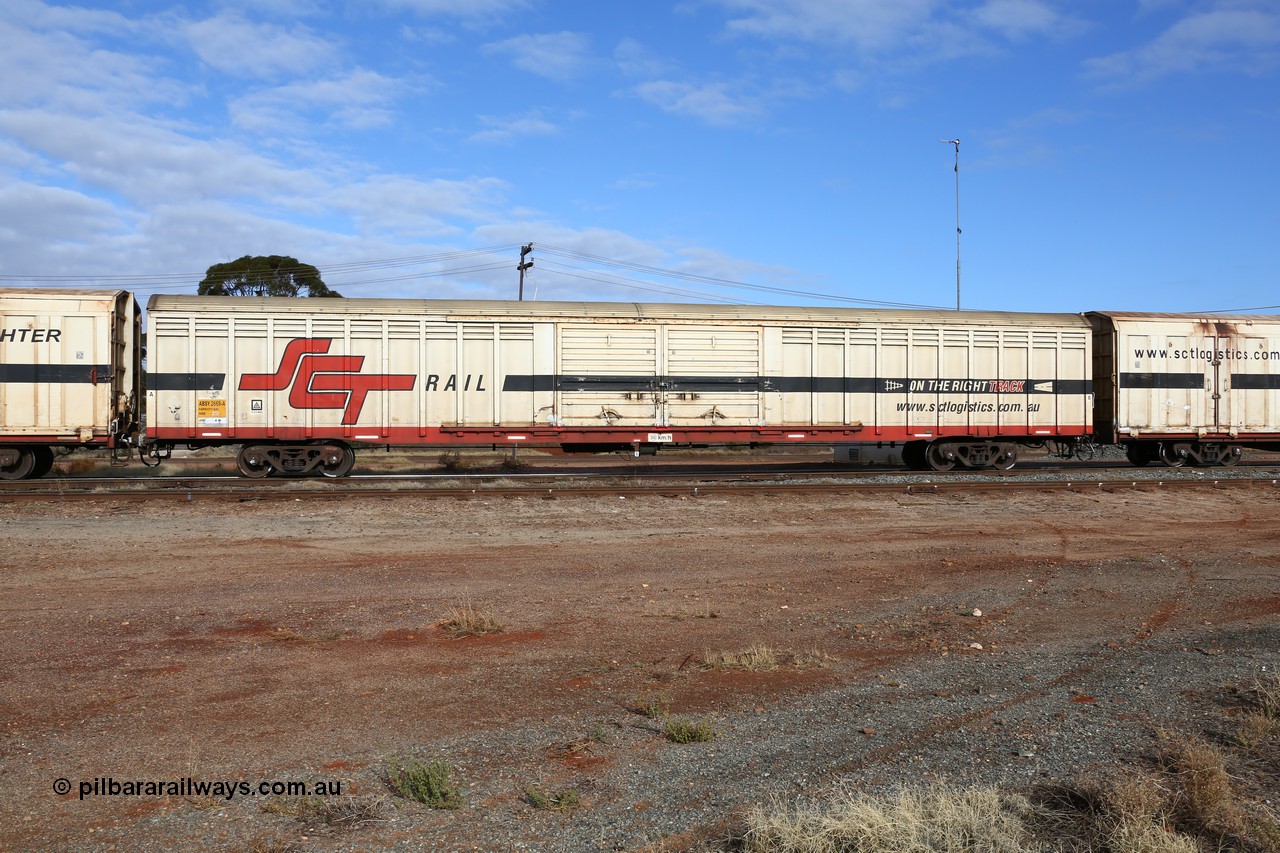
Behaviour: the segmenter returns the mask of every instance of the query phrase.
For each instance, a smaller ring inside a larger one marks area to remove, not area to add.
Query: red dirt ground
[[[660,754],[687,761],[626,709],[652,701],[687,715],[715,714],[729,727],[717,750],[733,750],[733,732],[802,705],[853,688],[893,693],[904,672],[921,673],[914,700],[944,703],[967,695],[982,666],[1009,667],[996,704],[912,717],[873,694],[836,730],[817,733],[832,757],[805,778],[821,786],[854,767],[886,774],[930,744],[1034,707],[1050,725],[1097,703],[1124,746],[1124,713],[1143,730],[1202,711],[1196,697],[1156,707],[1110,698],[1093,674],[1156,644],[1195,666],[1274,667],[1280,646],[1280,503],[1274,490],[1193,490],[1078,494],[877,495],[434,500],[418,496],[225,502],[127,501],[0,503],[0,763],[0,849],[507,849],[516,837],[530,849],[573,849],[573,822],[530,817],[520,794],[529,783],[571,784],[586,796],[581,820],[607,820],[611,848],[678,849],[710,821],[697,804],[726,819],[752,798],[769,760],[758,751],[683,805],[618,776]],[[469,802],[460,813],[398,808],[394,817],[346,833],[312,827],[254,804],[194,796],[78,797],[79,784],[97,779],[342,780],[344,795],[384,796],[389,755],[453,755]],[[451,608],[467,603],[494,614],[506,627],[500,634],[455,639],[439,627]],[[779,652],[783,665],[767,673],[706,668],[706,656],[755,646]],[[1043,734],[1034,717],[1002,724],[1010,744]],[[1199,689],[1218,689],[1224,676],[1213,675]],[[69,795],[51,790],[59,778],[70,781]]]

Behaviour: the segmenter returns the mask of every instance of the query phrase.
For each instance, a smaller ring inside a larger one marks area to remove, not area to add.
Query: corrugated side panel
[[[555,371],[549,324],[476,322],[456,323],[400,316],[380,317],[326,310],[322,313],[245,311],[220,316],[206,309],[188,316],[153,306],[151,319],[152,404],[148,414],[149,425],[179,429],[196,439],[235,438],[235,430],[251,430],[254,437],[291,440],[318,437],[380,442],[391,427],[417,429],[424,435],[427,427],[547,424],[554,410],[554,391],[548,384]],[[504,396],[498,393],[506,373],[517,376],[514,389]]]
[[[661,371],[659,329],[655,326],[624,326],[600,324],[584,326],[564,325],[559,327],[559,363],[557,373],[560,415],[566,425],[606,426],[615,424],[656,425],[661,424],[660,395],[656,380]]]
[[[666,352],[665,385],[661,399],[665,406],[665,419],[668,424],[702,426],[757,425],[762,411],[759,379],[761,363],[761,338],[759,328],[699,326],[666,329]]]
[[[0,435],[57,437],[77,441],[87,435],[102,439],[107,434],[113,415],[113,387],[126,379],[118,360],[129,352],[113,345],[112,316],[120,292],[13,290],[0,290]]]

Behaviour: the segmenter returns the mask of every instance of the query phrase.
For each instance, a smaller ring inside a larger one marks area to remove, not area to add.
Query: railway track
[[[250,480],[228,475],[45,478],[41,480],[0,482],[0,502],[112,499],[153,499],[298,500],[417,495],[431,498],[524,497],[552,498],[597,495],[636,496],[699,496],[715,494],[808,493],[851,491],[918,494],[995,490],[1068,491],[1198,488],[1280,489],[1280,466],[1267,462],[1242,464],[1234,468],[1117,468],[1097,463],[1022,468],[1004,472],[909,472],[896,469],[849,471],[829,466],[769,471],[732,469],[663,471],[613,469],[523,473],[366,474],[337,479],[317,477]]]

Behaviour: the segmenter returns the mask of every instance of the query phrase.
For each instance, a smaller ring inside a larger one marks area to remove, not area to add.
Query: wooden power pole
[[[520,258],[520,262],[517,268],[519,272],[519,300],[523,302],[523,297],[525,274],[526,270],[530,268],[534,265],[532,260],[526,261],[525,259],[533,250],[533,245],[531,242],[521,247]]]

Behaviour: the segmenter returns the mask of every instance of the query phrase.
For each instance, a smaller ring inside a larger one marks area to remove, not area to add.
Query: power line
[[[832,294],[753,284],[730,279],[665,269],[633,262],[616,260],[564,248],[539,244],[539,250],[546,254],[552,254],[640,272],[732,289],[739,289],[873,306],[886,307],[928,309],[939,309],[940,306],[925,305],[840,296]]]
[[[543,261],[543,270],[554,270],[555,274],[578,279],[598,282],[615,286],[648,292],[697,298],[724,304],[750,304],[759,305],[763,303],[730,298],[720,295],[669,287],[647,282],[642,283],[635,280],[600,272],[593,275],[583,274],[590,271],[584,270],[580,273],[566,271],[572,269],[582,269],[550,261]]]

